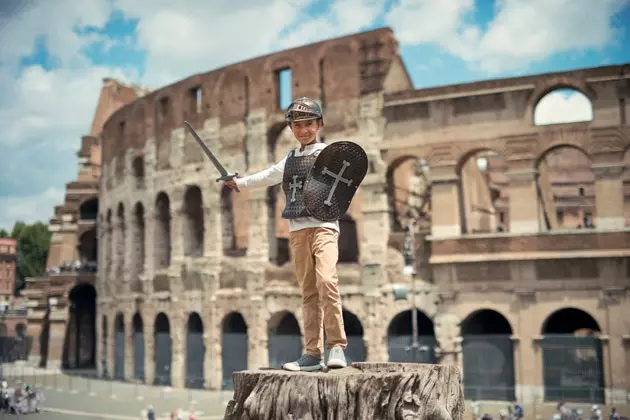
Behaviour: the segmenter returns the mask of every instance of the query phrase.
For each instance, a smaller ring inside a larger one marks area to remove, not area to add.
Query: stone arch
[[[542,324],[542,330],[543,338],[541,342],[543,365],[543,379],[545,400],[550,401],[560,400],[587,403],[604,403],[605,385],[601,342],[599,337],[601,330],[597,321],[586,311],[573,307],[566,307],[557,310],[549,315]]]
[[[63,364],[66,369],[87,369],[95,367],[96,343],[96,298],[97,294],[95,288],[90,284],[84,282],[73,287],[68,294],[69,314],[66,330],[66,336],[64,342],[64,359]]]
[[[132,292],[140,293],[143,291],[142,282],[139,276],[144,271],[146,261],[145,242],[146,238],[145,215],[144,205],[140,202],[138,202],[134,205],[132,228],[132,240],[134,245],[132,248],[132,259],[133,263],[132,272]]]
[[[88,263],[95,264],[98,259],[98,243],[97,238],[96,227],[89,229],[81,234],[79,237],[77,249],[79,256],[80,260]]]
[[[101,334],[102,332],[101,341],[101,361],[103,376],[105,378],[109,378],[110,373],[109,372],[108,360],[109,358],[109,345],[108,336],[109,330],[108,319],[107,315],[103,315],[101,319]]]
[[[430,226],[430,209],[431,187],[430,168],[428,164],[428,160],[422,157],[411,155],[404,155],[393,160],[389,165],[386,172],[386,180],[390,221],[390,227],[393,232],[403,232],[410,218],[420,222],[419,226],[424,225]]]
[[[133,344],[134,348],[133,355],[133,370],[134,372],[133,377],[137,380],[144,382],[145,378],[145,345],[143,321],[141,314],[137,311],[132,318],[133,338]]]
[[[362,324],[357,315],[343,307],[342,314],[343,321],[348,343],[346,351],[346,357],[349,364],[353,362],[364,362],[367,358],[367,348],[364,339],[364,329]]]
[[[514,352],[512,339],[513,331],[509,321],[500,313],[491,309],[480,309],[469,314],[461,323],[462,347],[465,393],[475,400],[515,401],[515,375]]]
[[[205,356],[204,329],[203,322],[200,315],[196,312],[192,312],[188,317],[187,326],[186,357],[186,388],[192,388],[203,389],[205,383],[204,366]]]
[[[269,367],[281,367],[284,363],[296,360],[302,355],[302,336],[300,327],[296,317],[292,312],[286,311],[281,311],[272,315],[268,322],[268,335]]]
[[[97,219],[99,208],[99,202],[97,197],[92,197],[85,200],[80,204],[79,209],[79,220],[93,221]]]
[[[502,153],[498,150],[490,148],[476,148],[468,151],[461,156],[456,166],[456,172],[459,180],[458,185],[460,224],[462,233],[488,233],[506,230],[508,210],[508,179],[506,174],[507,166]]]
[[[171,369],[172,365],[172,340],[170,328],[170,323],[168,317],[165,313],[161,312],[155,317],[154,332],[154,356],[155,372],[154,385],[159,385],[170,386],[172,379]]]
[[[142,154],[138,154],[133,157],[131,166],[133,179],[135,180],[137,188],[143,188],[144,185],[145,173],[144,157]]]
[[[223,319],[221,324],[222,334],[221,346],[222,360],[222,389],[233,389],[233,383],[232,376],[233,372],[246,370],[248,366],[248,328],[245,320],[240,312],[229,312]]]
[[[275,185],[267,188],[266,200],[268,220],[268,231],[269,261],[279,266],[283,265],[290,260],[290,250],[288,236],[288,222],[280,216],[285,202],[284,194],[280,185]]]
[[[390,323],[387,330],[389,357],[389,362],[414,362],[413,356],[413,352],[406,350],[412,343],[412,310],[406,310],[397,314]],[[418,338],[419,348],[415,362],[426,363],[436,363],[437,359],[435,353],[436,341],[433,321],[425,313],[418,309],[416,317],[418,328]]]
[[[360,245],[358,237],[356,222],[350,215],[346,213],[339,220],[340,233],[339,238],[339,252],[338,263],[358,263],[360,250],[359,247]]]
[[[203,256],[205,231],[204,222],[204,207],[201,189],[197,185],[187,186],[184,196],[183,210],[185,222],[184,233],[184,250],[185,256],[199,257]]]
[[[538,195],[542,211],[542,223],[541,230],[571,229],[587,227],[594,228],[595,209],[595,198],[594,177],[591,165],[591,157],[579,143],[558,143],[544,150],[536,159],[537,181]]]
[[[582,95],[591,103],[597,99],[597,94],[585,81],[572,78],[563,77],[561,78],[555,78],[551,81],[544,81],[536,87],[529,97],[526,106],[526,117],[530,120],[533,125],[536,125],[535,120],[535,116],[536,110],[541,101],[551,93],[555,91],[564,91],[568,90],[577,92]]]
[[[171,216],[170,201],[168,195],[161,191],[157,196],[155,203],[154,232],[154,259],[155,269],[160,269],[170,267],[171,251]]]
[[[114,357],[114,379],[123,380],[125,379],[125,326],[123,313],[119,312],[116,315],[114,325],[115,330]]]

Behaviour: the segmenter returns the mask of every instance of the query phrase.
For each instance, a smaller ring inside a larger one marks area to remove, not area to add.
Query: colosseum
[[[630,95],[630,67],[610,66],[415,90],[391,29],[384,28],[283,51],[190,77],[150,92],[106,79],[90,135],[83,138],[80,179],[68,185],[65,203],[55,209],[49,266],[57,266],[71,260],[98,261],[91,270],[60,270],[43,279],[31,279],[25,294],[30,296],[29,333],[37,337],[32,353],[44,363],[60,362],[66,369],[91,367],[114,379],[180,387],[230,389],[232,371],[277,365],[302,353],[302,309],[287,242],[289,226],[280,216],[284,198],[279,189],[230,191],[214,180],[219,175],[182,124],[188,120],[227,168],[245,175],[263,169],[296,146],[282,116],[287,97],[309,96],[322,102],[326,123],[319,141],[351,140],[362,145],[369,156],[369,171],[341,224],[339,271],[350,360],[457,363],[463,368],[466,395],[469,399],[531,402],[564,400],[614,404],[626,404],[630,387],[630,202],[628,99]],[[553,124],[537,122],[537,105],[557,89],[575,89],[591,104],[592,119]],[[420,346],[410,353],[412,309],[416,305]],[[416,269],[412,276],[402,269],[411,263]]]

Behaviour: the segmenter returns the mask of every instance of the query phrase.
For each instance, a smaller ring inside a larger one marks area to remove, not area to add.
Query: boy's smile
[[[303,147],[315,142],[317,133],[320,129],[321,125],[320,121],[314,119],[312,120],[306,120],[293,122],[291,125],[291,130],[293,131],[294,135],[301,145]]]

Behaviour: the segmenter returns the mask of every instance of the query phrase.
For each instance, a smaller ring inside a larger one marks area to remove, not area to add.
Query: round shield
[[[335,221],[340,219],[346,212],[359,186],[363,180],[368,170],[368,158],[366,153],[360,145],[349,141],[339,141],[329,145],[322,150],[311,168],[304,184],[303,193],[304,202],[307,210],[310,215],[322,221]]]

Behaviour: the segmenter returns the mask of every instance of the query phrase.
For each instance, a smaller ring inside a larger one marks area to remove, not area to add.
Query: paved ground
[[[158,418],[169,418],[170,412],[175,409],[181,409],[186,413],[190,408],[194,409],[197,419],[214,420],[222,419],[226,405],[231,398],[232,392],[216,392],[204,390],[188,390],[149,386],[77,377],[51,372],[28,370],[5,369],[4,374],[10,385],[27,383],[43,390],[46,398],[44,405],[46,412],[22,417],[28,419],[56,419],[94,420],[99,419],[122,420],[136,420],[142,418],[148,406],[152,405]]]

